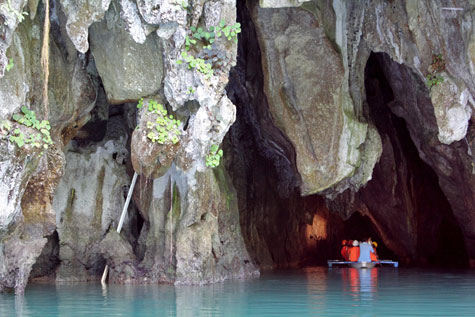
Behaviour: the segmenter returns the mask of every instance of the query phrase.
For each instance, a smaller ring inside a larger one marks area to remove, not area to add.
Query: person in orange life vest
[[[345,261],[349,261],[349,255],[350,251],[353,247],[353,240],[348,240],[347,243],[347,255],[346,259],[348,259]]]
[[[342,243],[342,247],[341,252],[340,252],[342,256],[345,261],[348,261],[348,249],[347,240],[343,240]]]
[[[376,242],[372,242],[372,244],[374,252],[371,252],[370,255],[371,261],[375,262],[379,261],[379,257],[378,257],[376,249],[378,244]]]
[[[353,247],[350,248],[349,253],[349,261],[356,262],[357,262],[360,255],[359,242],[356,240],[354,240],[353,243]]]

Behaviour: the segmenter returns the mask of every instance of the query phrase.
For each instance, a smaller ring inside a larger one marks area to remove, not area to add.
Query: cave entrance
[[[365,240],[370,237],[373,241],[377,243],[377,247],[376,251],[380,259],[389,259],[397,261],[400,260],[398,256],[386,246],[377,229],[371,219],[367,216],[362,215],[361,213],[357,211],[352,214],[350,218],[344,221],[344,225],[343,230],[345,239],[355,239],[361,242]]]
[[[385,231],[386,241],[391,243],[393,251],[403,257],[407,263],[441,266],[468,266],[468,258],[461,230],[455,219],[450,205],[439,185],[438,177],[435,171],[421,159],[405,120],[395,115],[405,101],[404,96],[398,96],[395,92],[401,79],[398,71],[411,72],[403,65],[395,64],[386,53],[371,53],[365,69],[365,85],[367,101],[366,115],[370,123],[374,124],[382,140],[383,150],[380,160],[376,165],[373,172],[373,178],[361,192],[360,196],[380,229]],[[409,76],[415,85],[423,86],[417,76]],[[426,93],[427,89],[420,89]],[[414,112],[418,109],[409,109]]]

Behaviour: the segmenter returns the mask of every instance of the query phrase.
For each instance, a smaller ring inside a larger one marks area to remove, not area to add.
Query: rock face
[[[78,51],[85,54],[89,49],[88,34],[88,29],[94,22],[102,20],[106,11],[109,7],[111,0],[92,1],[86,0],[61,0],[61,5],[67,18],[66,29],[69,37]]]
[[[101,274],[105,264],[100,250],[99,243],[110,228],[116,228],[125,200],[124,190],[130,182],[124,170],[126,166],[114,159],[114,153],[118,154],[125,145],[125,139],[120,140],[108,140],[101,146],[90,148],[82,149],[82,153],[68,152],[65,157],[67,162],[64,175],[55,193],[54,204],[60,249],[59,256],[61,263],[57,272],[57,280],[64,281],[78,281],[95,279]]]
[[[142,279],[148,281],[165,281],[177,284],[203,284],[220,281],[230,278],[241,278],[258,274],[247,252],[240,233],[238,209],[234,189],[224,171],[220,168],[214,171],[205,165],[206,158],[211,154],[211,147],[219,145],[235,118],[235,107],[226,96],[224,88],[227,82],[227,75],[236,58],[236,44],[223,37],[216,39],[210,51],[220,55],[220,67],[216,66],[211,73],[204,73],[186,65],[182,52],[196,56],[203,53],[200,44],[185,51],[185,36],[190,36],[191,27],[211,28],[217,27],[219,23],[230,26],[235,23],[235,1],[200,3],[189,9],[193,18],[186,21],[186,8],[173,6],[167,11],[169,3],[164,1],[157,12],[151,12],[143,2],[139,2],[139,9],[146,19],[152,19],[161,25],[157,33],[164,41],[164,64],[167,70],[164,82],[164,95],[156,98],[160,102],[166,100],[169,104],[168,109],[183,121],[178,128],[183,132],[175,146],[168,142],[158,145],[146,137],[148,104],[140,110],[139,128],[134,131],[132,145],[132,160],[136,171],[144,176],[156,177],[154,181],[143,181],[147,199],[146,204],[135,194],[135,201],[139,207],[147,229],[140,235],[144,242],[144,256],[139,265]]]
[[[57,42],[50,41],[50,52],[51,56],[50,69],[56,76],[50,81],[49,90],[50,107],[49,115],[51,126],[51,135],[56,144],[44,152],[27,144],[20,148],[8,140],[14,129],[18,128],[28,136],[35,134],[34,130],[10,121],[11,115],[24,105],[35,111],[39,119],[45,118],[43,105],[39,104],[42,89],[40,63],[40,54],[41,38],[40,19],[38,15],[32,20],[28,18],[20,24],[12,38],[12,44],[8,51],[9,58],[13,60],[14,65],[1,82],[0,89],[3,101],[1,117],[2,123],[9,122],[11,129],[2,128],[2,155],[1,160],[2,182],[1,199],[4,204],[1,212],[0,223],[0,240],[2,263],[0,271],[0,290],[13,289],[17,292],[22,292],[27,282],[32,267],[47,241],[46,237],[52,234],[55,228],[55,217],[51,206],[53,193],[63,172],[64,157],[61,151],[62,143],[62,132],[70,126],[80,124],[75,121],[90,111],[94,104],[95,90],[85,70],[79,67],[81,61],[75,58],[67,62],[64,53],[58,47]],[[55,24],[51,30],[59,32]]]
[[[22,292],[30,276],[53,275],[58,280],[96,280],[107,262],[111,268],[109,280],[120,283],[147,282],[202,284],[256,275],[258,267],[284,267],[323,262],[338,246],[337,242],[345,233],[345,222],[356,212],[368,217],[386,246],[407,262],[445,262],[437,249],[448,248],[447,242],[464,247],[450,255],[475,262],[475,132],[474,128],[475,58],[473,3],[460,0],[454,8],[436,1],[379,1],[268,0],[256,1],[86,0],[51,1],[49,108],[42,104],[42,74],[40,59],[44,5],[35,1],[28,1],[29,15],[21,22],[27,0],[12,0],[0,7],[0,161],[0,291],[12,289]],[[13,117],[23,105],[35,111],[39,119],[49,118],[54,145],[43,151],[29,144],[19,147],[9,140],[16,130],[31,135],[33,129],[14,122]],[[140,175],[123,233],[118,235],[114,230],[133,170]],[[167,112],[166,120],[149,109],[151,100],[157,100]],[[210,167],[217,159],[220,146],[225,151],[219,167]],[[136,111],[135,104],[142,97],[146,106]],[[163,134],[155,139],[151,129]],[[237,24],[236,4],[241,24]]]
[[[461,2],[457,10],[443,7],[440,3],[424,3],[408,1],[387,2],[383,1],[361,2],[334,1],[330,4],[323,1],[316,1],[296,9],[278,9],[266,14],[275,16],[285,11],[304,16],[303,10],[312,12],[323,29],[326,36],[337,48],[341,55],[345,76],[343,87],[347,86],[352,102],[348,107],[362,123],[369,121],[368,132],[372,125],[372,119],[368,117],[364,89],[364,70],[371,51],[387,53],[384,69],[394,95],[389,105],[393,113],[405,120],[420,157],[436,172],[441,189],[448,200],[463,234],[469,257],[473,259],[473,196],[472,149],[473,137],[469,122],[473,120],[473,98],[474,88],[471,45],[473,41],[473,24],[471,14],[471,5],[467,2]],[[335,198],[335,194],[346,188],[356,189],[371,177],[357,178],[360,172],[356,170],[353,176],[349,175],[324,193],[328,198]],[[380,231],[391,232],[394,237],[406,230],[408,240],[415,240],[410,228],[414,226],[415,216],[411,214],[417,204],[413,202],[404,208],[404,214],[409,216],[407,229],[399,229],[394,226],[390,217],[384,221],[389,225]],[[377,136],[370,141],[371,135],[375,136],[374,131],[366,134],[366,140],[362,148],[367,154],[372,147],[373,155],[362,155],[362,162],[367,161],[367,157],[377,158],[382,151],[374,145],[381,142]],[[261,40],[266,36],[260,35],[260,47],[266,53],[263,57],[265,73],[269,64],[267,55],[273,56],[273,50]],[[416,243],[411,246],[406,245],[405,252],[394,240],[390,243],[403,254],[410,248],[414,252]],[[273,27],[286,19],[267,20],[263,29]],[[272,110],[277,125],[282,129],[279,112]],[[267,38],[278,39],[283,32],[277,32]],[[266,95],[276,94],[277,89],[266,89]],[[254,9],[253,14],[259,18],[260,9]],[[297,161],[302,151],[296,146]],[[309,28],[299,32],[305,38]],[[297,94],[297,98],[302,98],[309,93],[307,89],[305,94]],[[272,83],[273,70],[269,76],[268,85]],[[281,24],[290,29],[295,23]],[[303,175],[302,168],[297,164],[299,173]],[[388,147],[387,141],[383,141],[383,146]],[[390,59],[405,66],[400,66]],[[279,104],[273,100],[271,104]],[[275,42],[276,49],[280,46]]]
[[[230,82],[227,88],[229,98],[236,104],[238,110],[236,123],[232,126],[225,142],[225,150],[233,154],[226,164],[237,192],[241,227],[246,246],[252,258],[261,268],[296,267],[306,264],[323,264],[329,258],[335,257],[339,254],[330,252],[338,249],[342,228],[342,222],[338,216],[330,214],[324,203],[324,199],[315,195],[301,198],[299,187],[301,181],[296,166],[295,151],[291,141],[274,124],[268,99],[263,89],[265,79],[261,64],[261,53],[256,36],[256,31],[245,3],[241,2],[238,6],[239,18],[243,23],[243,32],[239,45],[239,56],[237,65],[230,74]]]
[[[120,15],[124,8],[120,9],[119,2],[113,1],[101,22],[95,23],[91,26],[90,35],[91,50],[106,92],[109,103],[118,104],[130,101],[135,101],[141,98],[158,92],[162,84],[163,72],[162,49],[159,38],[156,34],[150,34],[143,43],[137,43],[132,36],[126,29],[126,22],[121,19]]]
[[[244,278],[258,273],[246,251],[241,234],[237,204],[234,190],[227,177],[223,168],[198,174],[197,180],[173,167],[165,175],[153,181],[142,184],[142,190],[135,194],[135,199],[147,202],[141,205],[141,212],[146,220],[140,239],[144,244],[143,260],[137,265],[141,274],[137,277],[146,282],[173,282],[177,284],[207,284],[231,278]]]
[[[11,57],[7,56],[7,50],[10,46],[12,42],[14,33],[19,23],[25,18],[25,14],[23,14],[23,9],[26,5],[28,1],[24,0],[14,0],[9,2],[10,6],[9,8],[5,2],[0,8],[1,19],[2,25],[2,37],[0,41],[0,77],[4,77],[6,68],[10,61]],[[34,10],[36,11],[36,7]]]
[[[359,166],[362,158],[361,146],[365,140],[367,133],[367,125],[356,118],[346,82],[348,80],[341,57],[326,36],[324,28],[311,12],[300,9],[291,9],[269,10],[253,5],[252,18],[255,24],[260,47],[263,52],[263,71],[265,78],[264,88],[276,126],[289,138],[296,150],[297,167],[302,179],[301,192],[306,195],[322,191],[353,175]]]

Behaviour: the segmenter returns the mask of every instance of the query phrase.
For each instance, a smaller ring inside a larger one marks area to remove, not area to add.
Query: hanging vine
[[[43,34],[43,39],[41,51],[41,64],[43,72],[44,77],[43,84],[43,90],[42,94],[45,113],[45,119],[48,119],[49,110],[48,109],[48,91],[49,69],[49,39],[50,27],[49,4],[49,0],[44,0],[45,8],[45,16]]]

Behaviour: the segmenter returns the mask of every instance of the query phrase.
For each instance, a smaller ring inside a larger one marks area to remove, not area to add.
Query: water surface
[[[368,270],[361,270],[349,268],[336,268],[330,269],[320,267],[301,270],[264,273],[258,279],[232,281],[206,286],[182,286],[160,285],[139,286],[133,285],[110,285],[103,289],[100,284],[79,284],[69,285],[33,284],[28,286],[24,296],[17,296],[10,294],[0,295],[0,316],[293,316],[297,315],[352,316],[475,316],[475,271],[443,271],[412,269],[376,268]]]

